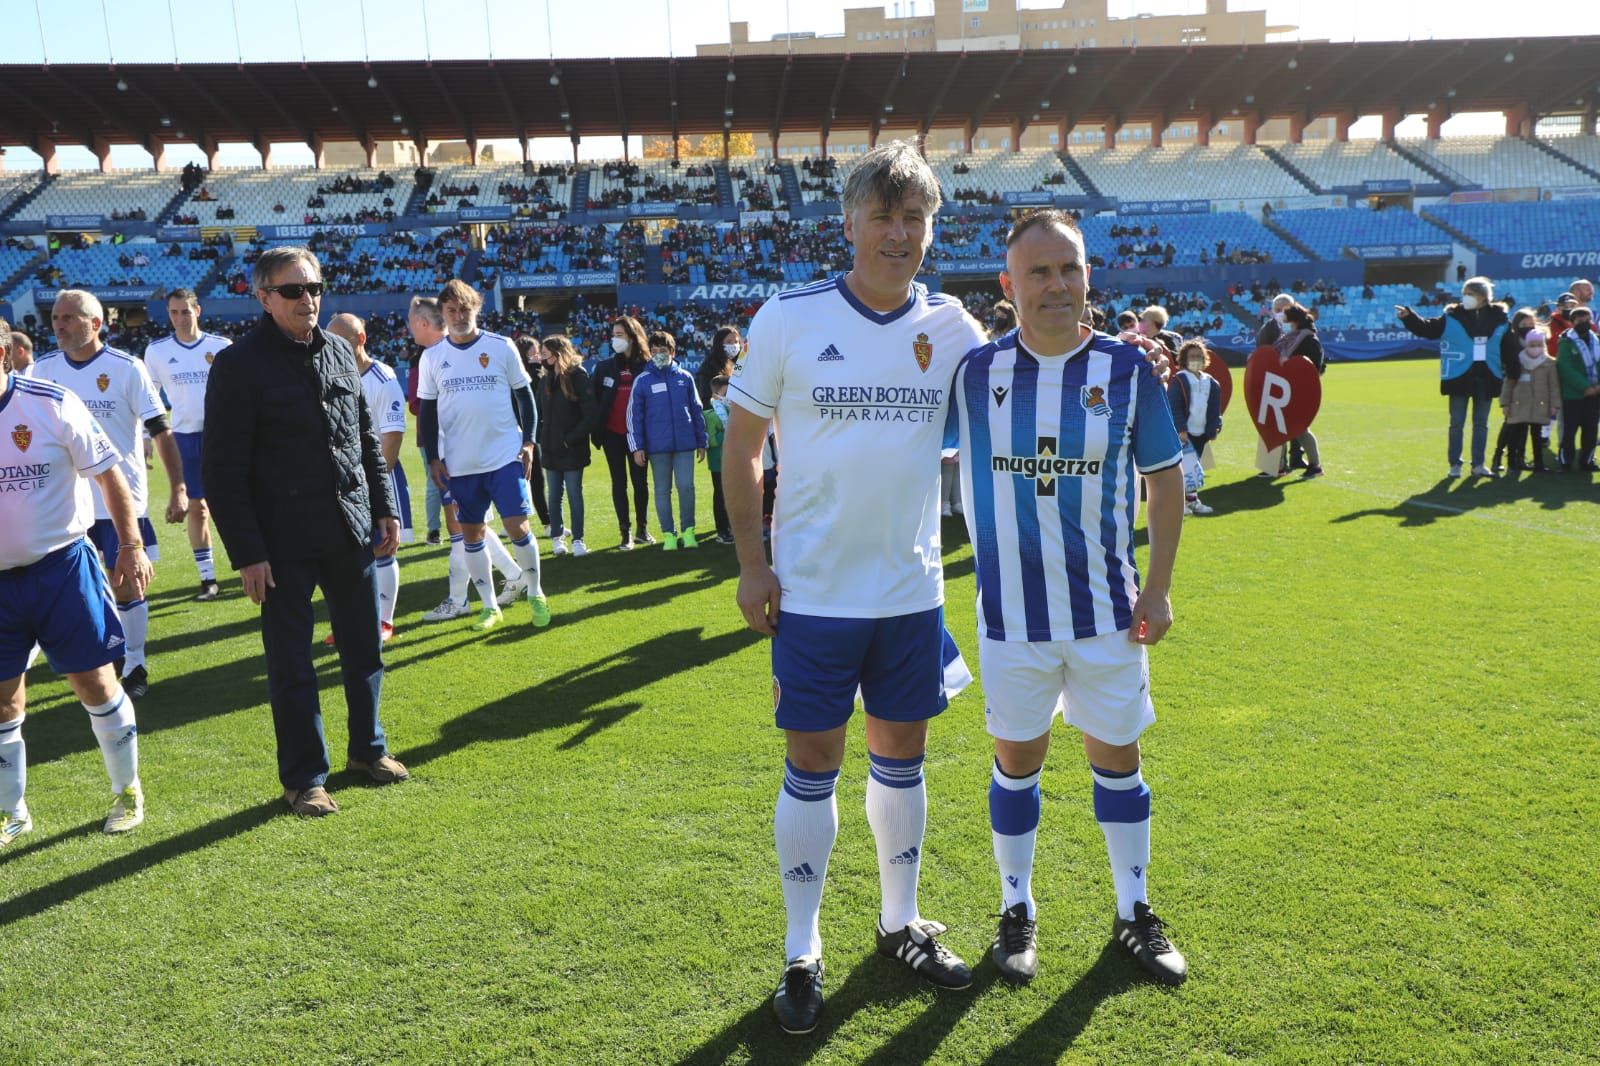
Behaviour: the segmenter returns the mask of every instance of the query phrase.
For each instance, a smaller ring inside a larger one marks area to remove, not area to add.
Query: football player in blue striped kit
[[[1117,903],[1113,934],[1159,981],[1181,984],[1188,969],[1148,902],[1150,791],[1140,775],[1140,735],[1154,720],[1146,652],[1173,624],[1169,592],[1185,505],[1180,446],[1161,383],[1147,372],[1144,351],[1084,325],[1089,271],[1082,235],[1070,214],[1054,209],[1034,213],[1011,227],[1001,286],[1018,311],[1019,328],[967,354],[955,373],[947,446],[959,442],[964,513],[976,556],[981,675],[996,754],[989,794],[993,845],[1001,879],[1002,913],[991,956],[1003,977],[1021,983],[1036,973],[1036,913],[1031,881],[1040,805],[1039,779],[1057,713],[1082,732],[1091,772],[1094,811],[1106,839]],[[1150,558],[1142,588],[1134,559],[1133,537],[1139,476],[1147,487]]]

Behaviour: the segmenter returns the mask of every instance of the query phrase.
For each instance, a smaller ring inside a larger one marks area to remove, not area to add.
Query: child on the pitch
[[[1540,427],[1548,426],[1558,417],[1561,405],[1561,394],[1557,362],[1548,352],[1548,337],[1543,329],[1536,327],[1526,330],[1515,376],[1508,373],[1502,387],[1500,402],[1504,414],[1511,472],[1530,470],[1527,453],[1528,444],[1532,447],[1531,471],[1542,473],[1546,470]]]
[[[720,375],[712,379],[710,403],[704,413],[707,435],[707,463],[713,486],[713,514],[717,531],[715,543],[727,545],[735,543],[726,509],[722,481],[722,449],[728,415],[727,393],[729,378]]]
[[[1177,353],[1179,368],[1167,388],[1167,396],[1184,455],[1183,462],[1186,496],[1185,513],[1193,515],[1210,515],[1214,509],[1200,501],[1199,492],[1204,483],[1202,460],[1205,447],[1219,434],[1222,427],[1220,387],[1205,371],[1211,356],[1203,341],[1193,339],[1182,343]]]
[[[652,471],[657,512],[664,535],[664,550],[676,550],[680,539],[673,523],[671,494],[674,483],[677,489],[683,548],[696,548],[694,462],[706,459],[707,437],[706,426],[693,376],[675,362],[676,344],[672,334],[656,330],[648,338],[652,361],[633,382],[628,421],[629,448],[636,464],[643,466],[648,461]]]

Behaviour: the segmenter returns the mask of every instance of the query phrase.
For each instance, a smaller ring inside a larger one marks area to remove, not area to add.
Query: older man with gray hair
[[[30,376],[33,363],[34,350],[32,342],[28,335],[16,330],[11,330],[9,345],[5,353],[8,356],[12,372],[24,377]]]
[[[215,522],[249,599],[262,607],[262,630],[281,781],[288,806],[301,816],[322,816],[339,809],[324,787],[330,768],[310,647],[313,627],[312,595],[319,585],[327,603],[339,654],[348,714],[347,767],[385,785],[409,777],[405,768],[389,755],[378,712],[383,674],[374,560],[392,555],[400,538],[395,501],[381,447],[364,398],[355,355],[346,340],[318,326],[323,285],[317,257],[301,246],[267,250],[254,265],[253,286],[265,313],[253,331],[216,356],[208,385],[202,470]]]

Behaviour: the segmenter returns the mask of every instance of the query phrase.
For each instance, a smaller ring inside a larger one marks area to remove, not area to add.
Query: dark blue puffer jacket
[[[630,452],[642,450],[649,454],[685,451],[707,447],[707,439],[702,407],[693,376],[675,362],[664,369],[649,364],[634,378],[629,408],[628,435]]]

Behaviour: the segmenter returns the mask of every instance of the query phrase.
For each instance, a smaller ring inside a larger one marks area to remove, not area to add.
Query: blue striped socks
[[[1151,792],[1143,781],[1139,767],[1129,771],[1111,771],[1091,766],[1093,778],[1093,804],[1096,818],[1105,836],[1117,899],[1118,915],[1126,920],[1132,920],[1134,902],[1147,902],[1147,875],[1150,853]]]
[[[465,562],[466,572],[472,586],[477,589],[484,608],[491,610],[498,610],[496,603],[489,560],[483,541],[465,544]]]
[[[201,581],[214,581],[216,578],[211,547],[193,549],[193,556],[198,572]]]
[[[1020,901],[1026,903],[1028,917],[1035,917],[1036,907],[1031,891],[1031,880],[1041,808],[1040,771],[1021,777],[1012,777],[1003,772],[997,759],[994,764],[989,792],[989,806],[995,859],[1001,878],[1003,909],[1008,910]]]
[[[875,838],[882,896],[881,922],[885,931],[897,931],[918,918],[917,892],[926,822],[926,793],[923,772],[924,757],[895,758],[869,753],[870,769],[866,792],[866,814]]]
[[[785,779],[778,796],[774,824],[782,888],[787,915],[785,945],[786,959],[822,955],[818,918],[827,867],[839,828],[835,789],[839,771],[804,772],[785,759]]]
[[[96,737],[115,794],[119,794],[138,779],[137,729],[132,702],[118,685],[112,699],[107,703],[95,706],[83,704],[91,719],[91,727]]]
[[[124,676],[138,666],[145,664],[149,614],[147,601],[142,598],[117,605],[126,643],[123,650],[125,659]]]
[[[531,530],[521,539],[513,541],[514,556],[528,582],[530,597],[542,596],[541,571],[537,544]]]

